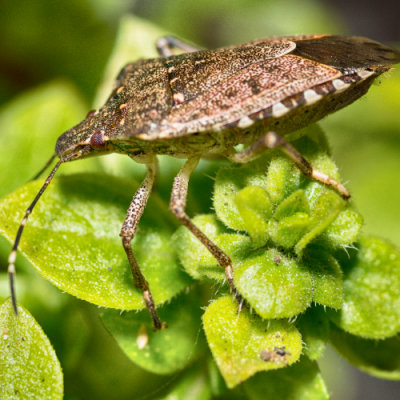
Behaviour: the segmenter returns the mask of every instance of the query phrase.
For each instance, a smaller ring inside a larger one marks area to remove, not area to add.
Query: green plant
[[[400,379],[400,366],[397,333],[400,329],[399,301],[400,271],[399,253],[393,246],[377,238],[361,237],[362,217],[333,191],[303,177],[286,157],[276,151],[250,164],[239,167],[204,162],[191,183],[190,212],[203,211],[210,205],[208,197],[202,199],[198,193],[211,192],[211,181],[203,174],[216,175],[214,190],[214,214],[200,214],[193,220],[234,259],[236,285],[247,301],[247,307],[237,316],[237,306],[222,286],[224,275],[211,256],[184,227],[179,227],[168,211],[166,201],[176,160],[162,158],[159,195],[153,193],[135,238],[134,247],[158,304],[172,300],[160,308],[160,317],[169,323],[168,330],[153,334],[146,310],[137,313],[106,309],[99,312],[104,324],[127,356],[142,369],[130,366],[124,371],[135,371],[138,382],[134,388],[125,386],[118,390],[137,394],[147,393],[154,398],[187,398],[189,392],[196,400],[217,397],[259,399],[263,398],[326,399],[328,393],[316,363],[328,341],[358,367],[374,375],[390,379]],[[128,265],[118,236],[120,225],[138,182],[125,177],[131,175],[139,177],[141,172],[129,161],[111,157],[111,161],[87,160],[81,164],[95,173],[73,174],[56,178],[35,210],[21,243],[21,253],[49,280],[65,291],[100,306],[129,310],[143,308],[141,294],[133,289]],[[13,135],[12,145],[20,150],[38,141],[51,152],[55,139],[50,138],[74,124],[85,107],[68,85],[59,82],[37,90],[3,111],[4,129],[16,129],[18,113],[29,109],[38,121],[36,126],[30,126],[30,137]],[[13,370],[9,367],[18,355],[21,375],[30,380],[40,370],[36,363],[44,364],[40,352],[47,352],[52,377],[57,376],[57,390],[52,390],[45,376],[39,374],[37,390],[51,391],[53,398],[61,398],[62,374],[46,338],[27,311],[21,310],[22,317],[16,325],[10,304],[7,299],[1,309],[3,337],[2,346],[2,380]],[[61,340],[71,341],[73,350],[60,356],[67,377],[87,344],[90,328],[84,318],[95,318],[93,309],[82,312],[74,301],[47,287],[35,274],[18,275],[20,299],[37,297],[35,312],[61,313],[64,321],[59,328]],[[313,126],[292,135],[293,144],[319,169],[338,179],[337,168],[328,156],[329,150],[320,128]],[[4,236],[12,241],[24,210],[42,184],[34,181],[4,198],[0,205],[0,219]],[[127,39],[132,30],[148,33],[149,42],[163,33],[136,20],[125,19],[103,88],[107,87],[119,66],[133,57],[127,49]],[[33,328],[38,338],[26,344],[31,353],[14,351]],[[49,104],[64,120],[47,120]],[[109,163],[126,178],[105,175]],[[37,160],[25,159],[24,169],[30,171]],[[72,172],[82,167],[72,164],[63,170]],[[104,89],[99,91],[98,104],[108,91]],[[201,307],[206,307],[201,321]]]

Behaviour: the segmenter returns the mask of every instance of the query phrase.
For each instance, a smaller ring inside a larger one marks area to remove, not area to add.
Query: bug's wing
[[[400,55],[399,51],[366,38],[360,37],[332,36],[328,35],[317,38],[305,38],[300,40],[296,40],[296,49],[293,54],[328,65],[340,70],[344,73],[350,73],[362,69],[374,68],[391,66],[400,62]]]
[[[253,64],[241,70],[236,74],[215,85],[195,98],[172,109],[162,123],[162,132],[160,136],[180,136],[187,133],[211,130],[238,121],[258,111],[265,109],[274,104],[316,85],[332,80],[341,75],[340,71],[325,65],[297,56],[289,54],[281,57]]]
[[[209,92],[210,88],[215,87],[218,91],[226,80],[237,75],[247,67],[269,59],[273,59],[289,53],[294,50],[296,46],[293,42],[280,39],[280,43],[266,43],[262,42],[258,44],[238,46],[210,51],[202,51],[159,59],[142,61],[126,66],[117,79],[117,87],[124,87],[123,94],[127,104],[126,110],[130,110],[123,116],[124,122],[120,132],[121,137],[138,136],[149,140],[157,138],[163,128],[161,123],[175,107],[187,102]]]
[[[135,136],[142,133],[152,134],[152,132],[157,131],[161,121],[165,117],[172,107],[173,101],[164,60],[159,58],[158,59],[142,60],[127,65],[122,69],[115,82],[113,93],[106,103],[105,108],[112,111],[114,119],[112,122],[113,131],[112,136],[116,138],[125,138],[128,136]]]
[[[261,111],[275,105],[279,106],[279,102],[297,94],[305,93],[309,95],[307,102],[311,104],[322,97],[311,90],[315,86],[331,82],[339,77],[349,75],[364,69],[367,76],[373,72],[375,77],[388,70],[392,65],[400,62],[400,52],[366,38],[322,35],[317,36],[305,36],[286,38],[297,46],[292,52],[249,65],[214,85],[207,90],[201,91],[188,101],[171,109],[166,118],[162,121],[160,137],[180,136],[196,132],[219,129],[231,126],[245,127],[252,123],[248,117],[257,113],[263,118]],[[270,46],[282,46],[282,38],[267,39]],[[261,46],[266,41],[260,40],[252,43]],[[358,97],[366,93],[367,85],[364,91],[359,90]],[[357,94],[353,93],[352,102],[357,98]],[[179,89],[171,85],[173,91]]]

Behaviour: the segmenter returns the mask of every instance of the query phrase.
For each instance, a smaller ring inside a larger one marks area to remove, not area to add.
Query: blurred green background
[[[0,196],[4,195],[21,185],[40,168],[50,155],[58,135],[85,117],[93,102],[116,39],[120,18],[130,13],[146,19],[162,29],[206,48],[210,48],[243,42],[260,37],[306,33],[330,33],[368,36],[400,49],[400,5],[397,0],[375,3],[362,1],[282,0],[200,0],[193,2],[182,0],[68,0],[56,1],[44,0],[12,2],[7,0],[0,3]],[[364,233],[377,235],[390,240],[400,248],[400,79],[399,69],[395,69],[373,86],[365,98],[321,122],[332,146],[333,155],[341,169],[342,176],[352,194],[355,207],[365,218]],[[21,261],[19,277],[23,302],[43,327],[53,344],[64,368],[66,399],[138,398],[147,392],[149,387],[160,387],[171,378],[162,378],[143,372],[127,360],[110,336],[102,328],[92,307],[67,295],[51,295],[56,290]],[[321,365],[334,399],[398,399],[400,384],[380,381],[357,372],[328,351]],[[65,171],[113,169],[110,163],[107,168],[94,161],[70,166]],[[0,269],[5,272],[7,254],[10,247],[3,239],[0,243]],[[7,296],[8,290],[4,272],[0,282],[0,296]],[[192,206],[192,212],[206,212],[210,202],[206,200],[201,207]],[[206,179],[211,190],[211,181],[204,177],[207,166],[197,172],[199,179]],[[65,312],[62,325],[51,316]],[[39,142],[31,133],[41,129],[43,133]],[[170,178],[178,170],[172,163]],[[65,110],[63,119],[59,117],[59,109]],[[132,169],[121,175],[136,174]],[[137,46],[150,46],[146,41]],[[24,137],[17,133],[24,128]],[[152,45],[148,53],[155,54]]]

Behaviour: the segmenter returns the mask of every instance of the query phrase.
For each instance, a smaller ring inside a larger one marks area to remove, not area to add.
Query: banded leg
[[[177,48],[181,50],[186,53],[189,53],[201,50],[197,48],[188,43],[171,36],[168,36],[161,38],[157,41],[156,46],[158,52],[161,57],[167,57],[171,56],[175,54],[172,50],[173,48]]]
[[[268,132],[268,133],[246,149],[239,153],[226,155],[226,158],[235,163],[247,163],[257,158],[270,149],[280,148],[282,151],[292,159],[303,174],[336,189],[345,200],[349,199],[350,194],[345,186],[334,180],[326,174],[314,169],[308,161],[289,143],[281,136],[274,132]]]
[[[196,156],[187,160],[178,175],[175,177],[170,202],[170,210],[199,240],[210,252],[225,270],[226,277],[232,293],[234,294],[239,305],[239,312],[242,305],[242,298],[235,288],[233,280],[233,271],[232,262],[229,256],[224,252],[203,233],[189,218],[185,211],[189,179],[191,174],[199,162],[200,156]]]
[[[123,246],[128,258],[135,286],[137,288],[142,290],[145,303],[151,315],[153,327],[156,331],[167,327],[165,323],[162,323],[156,312],[156,307],[154,303],[148,282],[142,273],[132,249],[131,242],[133,238],[152,189],[155,177],[157,166],[157,161],[155,157],[150,162],[146,164],[147,170],[147,174],[142,184],[135,194],[128,210],[127,215],[121,230],[120,234]]]

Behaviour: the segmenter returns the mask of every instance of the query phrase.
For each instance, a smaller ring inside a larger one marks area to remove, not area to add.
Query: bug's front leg
[[[243,304],[242,299],[235,286],[233,280],[233,271],[232,262],[229,256],[224,252],[203,233],[189,218],[185,211],[189,179],[191,174],[199,162],[200,156],[196,156],[188,159],[177,176],[175,177],[170,202],[170,210],[200,241],[211,253],[219,263],[219,265],[225,269],[226,278],[231,290],[239,304],[239,311]]]
[[[247,163],[257,158],[270,149],[280,148],[282,151],[292,159],[303,174],[332,187],[338,191],[342,197],[346,200],[351,196],[345,186],[334,180],[326,174],[314,169],[310,163],[289,143],[281,136],[274,132],[269,132],[246,149],[238,153],[226,155],[229,160],[235,163]]]
[[[142,273],[132,249],[131,243],[137,228],[138,224],[150,195],[153,185],[157,168],[157,160],[155,157],[151,157],[149,162],[146,163],[147,170],[147,174],[144,181],[135,194],[128,210],[127,215],[121,230],[120,235],[122,239],[122,243],[130,264],[135,286],[136,287],[142,290],[145,303],[151,315],[153,327],[156,331],[167,327],[166,323],[162,323],[156,312],[156,308],[150,289],[148,282]]]
[[[171,56],[175,54],[171,49],[175,48],[179,49],[186,53],[189,53],[201,50],[186,42],[180,40],[172,36],[168,36],[160,38],[157,42],[156,47],[158,52],[161,57],[167,57]]]

